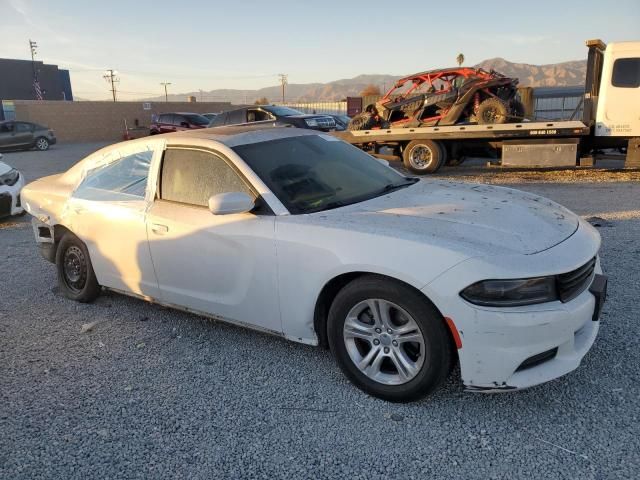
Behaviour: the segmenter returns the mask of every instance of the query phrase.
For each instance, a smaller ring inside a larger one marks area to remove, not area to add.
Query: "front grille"
[[[568,302],[584,291],[588,286],[593,277],[596,261],[596,256],[579,268],[567,273],[558,275],[557,278],[557,284],[559,297],[562,302]]]
[[[316,119],[319,127],[325,129],[331,129],[336,127],[335,120],[331,117],[319,117]]]

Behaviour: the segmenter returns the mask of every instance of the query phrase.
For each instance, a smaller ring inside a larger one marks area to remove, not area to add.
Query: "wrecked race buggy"
[[[462,123],[497,124],[522,121],[524,114],[524,107],[516,96],[518,79],[507,77],[494,71],[488,72],[482,69],[466,68],[452,68],[418,73],[401,79],[374,105],[369,105],[365,111],[351,119],[348,130],[369,130],[375,128],[413,127],[443,125],[453,125]]]

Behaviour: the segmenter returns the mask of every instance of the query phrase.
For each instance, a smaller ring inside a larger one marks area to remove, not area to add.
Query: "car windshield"
[[[366,153],[346,143],[329,136],[319,135],[307,135],[237,146],[232,148],[254,171],[292,214],[306,214],[336,208],[367,200],[415,183],[418,179],[404,177]]]
[[[185,117],[189,123],[196,125],[207,125],[210,123],[210,119],[208,119],[202,115],[194,114],[183,114],[183,117]]]
[[[277,116],[284,116],[303,115],[303,113],[297,110],[288,107],[276,106],[266,106],[262,109],[269,111]]]

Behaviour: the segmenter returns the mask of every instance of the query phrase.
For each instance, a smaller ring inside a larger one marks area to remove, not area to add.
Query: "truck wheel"
[[[348,124],[347,129],[351,131],[358,130],[369,130],[373,128],[375,121],[372,115],[367,112],[363,112],[353,117]]]
[[[443,154],[439,143],[431,140],[413,140],[403,149],[403,162],[405,167],[413,173],[420,175],[434,173],[440,168],[443,162]]]
[[[480,103],[477,113],[477,118],[478,124],[501,124],[506,123],[508,116],[508,109],[506,104],[501,99],[494,97],[487,99]]]

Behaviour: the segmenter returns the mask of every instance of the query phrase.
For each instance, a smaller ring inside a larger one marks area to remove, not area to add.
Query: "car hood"
[[[579,221],[577,216],[565,208],[543,197],[517,190],[489,185],[423,180],[417,184],[371,200],[340,208],[306,215],[306,220],[316,224],[434,244],[477,255],[517,253],[522,254],[532,254],[551,248],[571,236],[578,229]]]
[[[12,171],[12,167],[1,161],[0,162],[0,175],[2,175],[9,172],[11,169]]]

